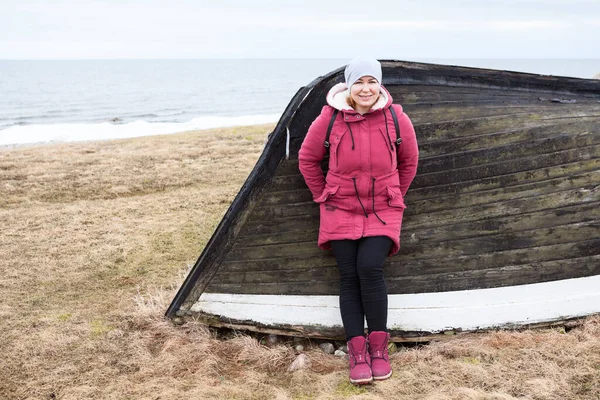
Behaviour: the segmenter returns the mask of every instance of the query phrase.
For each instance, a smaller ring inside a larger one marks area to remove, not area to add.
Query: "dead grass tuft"
[[[504,331],[481,335],[458,336],[455,340],[402,349],[391,357],[395,372],[391,380],[360,388],[347,384],[347,361],[324,354],[310,343],[305,346],[311,368],[290,373],[288,367],[298,354],[288,346],[265,347],[253,337],[238,332],[224,340],[195,320],[176,327],[162,315],[260,154],[265,135],[273,126],[258,126],[107,142],[67,144],[0,149],[0,219],[2,223],[0,270],[0,399],[159,399],[191,398],[214,399],[501,399],[597,399],[600,392],[600,316],[590,317],[580,326],[568,332],[561,328],[518,332]]]
[[[257,340],[249,336],[242,335],[224,342],[216,349],[216,355],[222,359],[233,359],[235,364],[247,367],[264,372],[273,373],[280,371],[285,371],[295,358],[295,353],[290,347],[282,345],[270,348],[259,344]]]

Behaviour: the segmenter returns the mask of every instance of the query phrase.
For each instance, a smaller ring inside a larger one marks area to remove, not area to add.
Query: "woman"
[[[299,167],[315,202],[320,203],[320,222],[318,246],[325,250],[332,249],[340,272],[340,309],[348,346],[350,369],[350,381],[356,385],[389,378],[392,373],[387,351],[389,336],[387,332],[387,294],[383,274],[383,264],[386,256],[395,254],[398,250],[402,218],[405,207],[403,199],[416,173],[418,158],[418,148],[413,126],[400,105],[393,105],[391,94],[381,85],[382,77],[381,65],[377,60],[368,58],[355,58],[345,68],[345,83],[336,84],[327,95],[327,103],[309,129],[299,152]],[[328,172],[325,179],[320,163],[329,150],[330,155]],[[394,116],[395,110],[401,141],[397,140]],[[335,110],[338,110],[328,138],[327,132]],[[366,316],[369,338],[364,338],[364,320]]]

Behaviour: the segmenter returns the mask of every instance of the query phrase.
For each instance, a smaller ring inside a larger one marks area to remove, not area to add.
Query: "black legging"
[[[339,240],[331,241],[332,250],[337,262],[340,274],[340,309],[347,341],[353,337],[364,335],[364,319],[367,319],[368,331],[387,331],[387,315],[388,303],[386,286],[383,276],[383,264],[392,244],[392,240],[383,236],[376,237],[366,237],[356,240]]]

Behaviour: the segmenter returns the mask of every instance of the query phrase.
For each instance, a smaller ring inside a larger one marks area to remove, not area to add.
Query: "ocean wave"
[[[11,145],[54,142],[64,142],[87,141],[117,139],[176,133],[185,131],[236,126],[252,125],[277,122],[281,114],[269,114],[267,115],[253,115],[229,117],[225,116],[207,116],[195,118],[186,122],[176,123],[170,122],[162,123],[139,120],[133,122],[116,124],[108,122],[90,124],[86,123],[76,124],[39,124],[12,126],[0,131],[0,146]]]
[[[51,124],[94,124],[104,122],[108,122],[120,124],[143,120],[150,122],[164,122],[181,123],[186,121],[186,113],[188,119],[192,117],[189,112],[178,109],[176,110],[159,110],[155,112],[134,111],[128,112],[121,112],[113,107],[107,108],[108,112],[100,110],[67,109],[63,110],[55,109],[45,111],[42,113],[33,113],[18,115],[5,116],[0,111],[0,130],[13,126]]]

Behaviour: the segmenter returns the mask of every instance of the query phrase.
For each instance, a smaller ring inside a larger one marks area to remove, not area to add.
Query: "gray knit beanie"
[[[382,81],[382,71],[380,62],[374,58],[358,57],[354,59],[346,66],[344,74],[346,83],[349,89],[358,79],[364,76],[373,76],[381,85]]]

